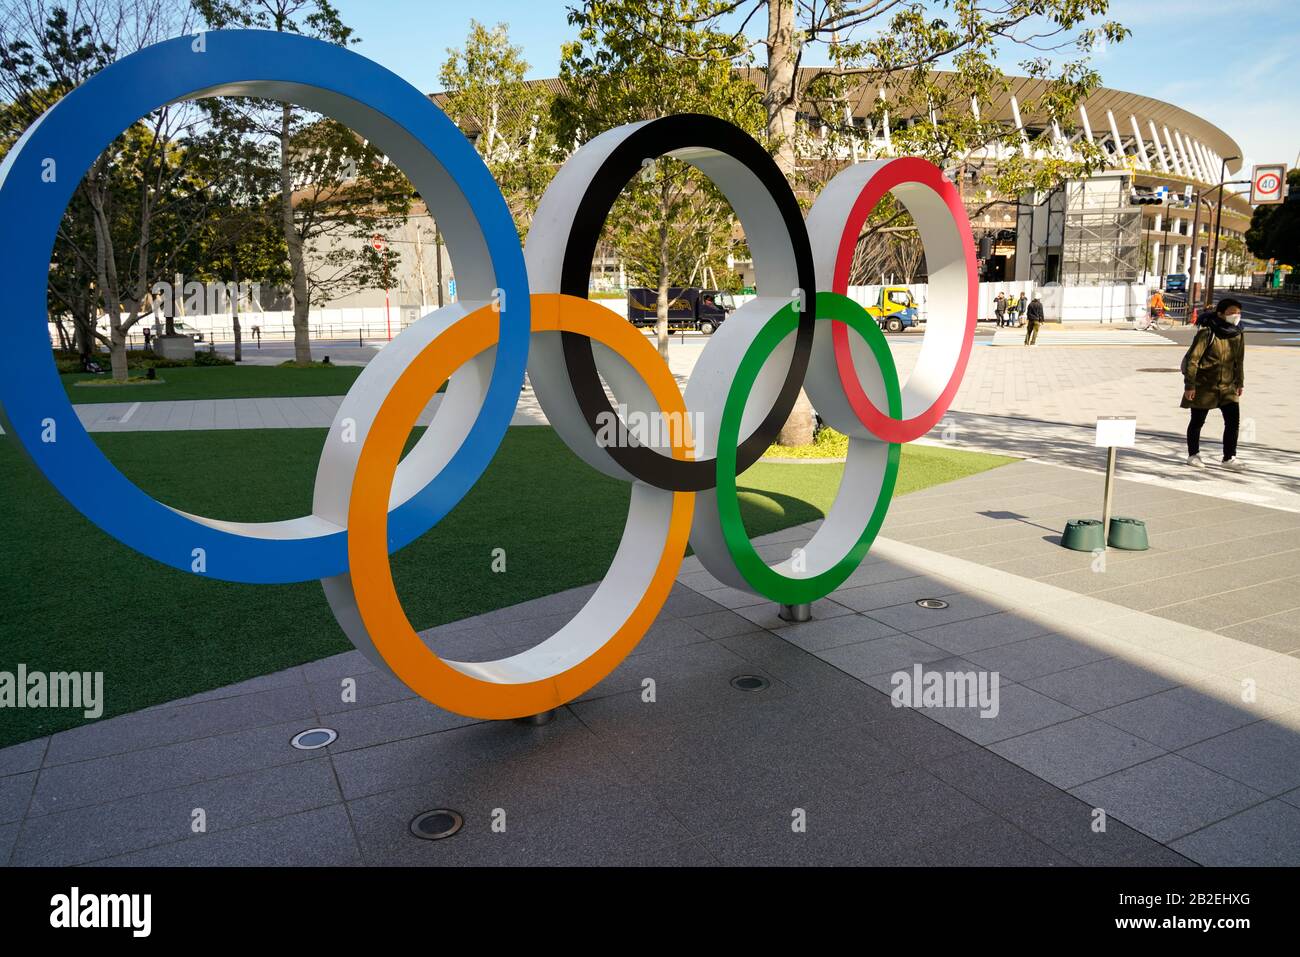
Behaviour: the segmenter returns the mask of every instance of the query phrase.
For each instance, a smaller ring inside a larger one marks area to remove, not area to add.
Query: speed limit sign
[[[1252,172],[1250,204],[1256,205],[1282,203],[1285,198],[1286,166],[1282,164],[1255,165]]]

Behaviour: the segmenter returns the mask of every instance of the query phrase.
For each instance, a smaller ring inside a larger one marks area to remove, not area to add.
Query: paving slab
[[[1071,789],[1073,794],[1166,844],[1211,824],[1223,821],[1265,799],[1263,794],[1176,754],[1167,754]],[[1185,854],[1193,849],[1185,846],[1180,851]],[[1289,847],[1286,853],[1289,858],[1293,852]]]
[[[878,540],[863,574],[821,603],[808,623],[781,622],[772,603],[718,583],[692,558],[647,639],[604,681],[542,725],[467,720],[432,707],[354,652],[0,751],[0,794],[18,819],[0,823],[0,854],[16,863],[225,864],[634,864],[1171,865],[1218,862],[1271,828],[1276,840],[1260,860],[1300,863],[1291,810],[1300,810],[1300,662],[1294,656],[887,536]],[[590,597],[590,585],[430,630],[424,640],[447,653],[491,655],[544,636]],[[889,695],[895,670],[997,676],[997,717],[968,706],[896,707]],[[447,842],[420,841],[408,829],[416,813],[447,806],[465,815],[463,832]],[[295,751],[288,739],[311,724],[333,727],[339,740],[318,752]],[[766,691],[745,693],[730,683],[740,673],[766,677]],[[208,813],[208,833],[187,832],[195,806]],[[944,597],[948,609],[921,609],[920,597]],[[1105,831],[1096,830],[1096,807],[1105,810]],[[978,495],[952,494],[970,507]]]

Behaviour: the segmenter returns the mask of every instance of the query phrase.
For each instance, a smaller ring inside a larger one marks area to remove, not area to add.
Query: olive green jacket
[[[1213,409],[1238,400],[1238,391],[1244,388],[1244,332],[1229,339],[1217,338],[1209,328],[1201,328],[1197,333],[1184,359],[1184,390],[1195,389],[1195,399],[1182,398],[1181,408]]]

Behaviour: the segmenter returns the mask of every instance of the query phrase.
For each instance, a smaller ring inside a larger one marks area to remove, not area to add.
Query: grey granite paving
[[[1143,553],[1109,550],[1100,569],[1091,555],[1060,548],[1060,532],[1071,518],[1100,518],[1103,462],[1095,449],[1086,449],[1094,472],[1023,461],[903,497],[894,503],[881,533],[890,538],[1220,634],[1273,651],[1300,657],[1300,514],[1123,478],[1123,454],[1113,514],[1137,517],[1146,522],[1151,549]],[[910,597],[917,587],[906,578],[894,580],[894,591],[876,600]],[[1300,479],[1280,474],[1270,478],[1274,485],[1300,494]],[[867,592],[863,598],[840,598],[862,612]]]
[[[1300,667],[1298,657],[1061,584],[1049,567],[1039,579],[929,548],[935,513],[911,496],[900,501],[895,525],[845,587],[816,605],[810,623],[785,623],[771,604],[719,584],[691,557],[649,635],[609,677],[541,725],[471,720],[433,708],[354,651],[0,751],[0,859],[10,864],[417,864],[656,864],[660,865],[889,864],[1122,865],[1300,863]],[[587,586],[435,629],[423,637],[441,653],[484,661],[539,641],[568,619],[593,593]],[[415,814],[444,806],[463,814],[464,829],[449,841],[422,841],[408,831]],[[297,751],[289,743],[294,733],[317,725],[336,729],[339,740],[321,751]],[[945,487],[955,514],[990,493],[985,476]],[[940,699],[895,700],[905,686],[937,676]],[[729,681],[741,673],[765,677],[766,691],[738,691]],[[1119,556],[1106,574],[1140,566],[1141,557]],[[779,535],[783,546],[811,533],[816,523]],[[931,610],[914,604],[921,597],[943,597],[949,607]],[[903,540],[911,526],[927,528],[920,545]],[[647,677],[655,681],[653,702],[643,695]],[[1040,508],[1055,492],[1034,492]]]

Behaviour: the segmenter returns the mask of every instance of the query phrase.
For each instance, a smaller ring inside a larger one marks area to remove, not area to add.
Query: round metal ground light
[[[324,728],[313,728],[298,733],[291,738],[291,743],[294,748],[301,750],[313,750],[325,747],[337,740],[337,732],[332,729]]]
[[[949,603],[941,599],[935,598],[924,598],[916,601],[915,604],[920,607],[927,609],[936,610],[945,609],[949,607]]]
[[[410,831],[413,836],[425,840],[440,840],[453,836],[463,827],[463,818],[460,813],[449,809],[435,809],[418,814],[410,823]]]
[[[730,683],[732,687],[745,692],[756,692],[764,690],[770,686],[770,682],[765,677],[754,675],[739,675],[731,679]]]

